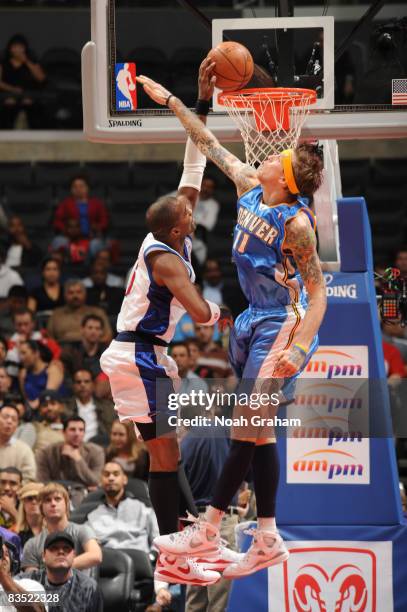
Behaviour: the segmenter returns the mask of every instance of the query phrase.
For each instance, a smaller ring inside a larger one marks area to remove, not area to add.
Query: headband
[[[295,195],[300,192],[296,183],[294,176],[292,162],[293,149],[286,149],[281,153],[281,157],[283,166],[283,170],[286,183],[290,192]]]

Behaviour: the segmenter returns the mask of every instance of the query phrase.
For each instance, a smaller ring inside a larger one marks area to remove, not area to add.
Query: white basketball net
[[[271,90],[245,90],[220,95],[218,99],[219,103],[226,107],[229,115],[238,126],[245,146],[246,162],[250,165],[255,167],[263,162],[268,156],[279,154],[286,149],[296,147],[305,118],[309,111],[309,105],[314,103],[316,98],[315,91],[296,89],[280,91],[276,88]]]

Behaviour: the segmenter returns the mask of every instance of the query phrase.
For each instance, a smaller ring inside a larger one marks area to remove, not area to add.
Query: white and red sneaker
[[[188,519],[192,524],[188,526],[180,532],[159,536],[154,539],[154,544],[160,551],[171,555],[187,557],[195,557],[199,556],[203,553],[216,553],[220,544],[220,533],[218,528],[205,521],[188,514]]]
[[[217,582],[221,576],[218,572],[206,569],[194,559],[162,553],[158,557],[154,575],[155,580],[163,581],[169,583],[205,586],[211,585]]]
[[[269,531],[254,529],[249,529],[243,532],[254,536],[251,546],[240,561],[229,565],[223,572],[223,577],[231,579],[238,578],[249,575],[257,571],[286,561],[289,557],[289,553],[280,535],[277,531]]]
[[[222,539],[220,545],[215,553],[203,554],[195,558],[195,561],[205,568],[219,572],[223,572],[227,567],[233,563],[237,564],[243,559],[244,553],[237,552],[227,547],[227,541]]]

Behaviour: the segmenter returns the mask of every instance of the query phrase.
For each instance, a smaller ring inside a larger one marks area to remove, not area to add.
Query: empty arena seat
[[[65,47],[54,47],[47,50],[43,55],[41,59],[41,63],[49,76],[70,76],[80,79],[80,55],[76,50]]]
[[[134,205],[138,205],[138,211],[141,205],[143,211],[155,200],[156,194],[156,190],[154,185],[140,186],[125,189],[115,188],[111,188],[109,191],[111,202],[112,215],[116,215],[119,213],[124,214],[133,210],[134,210]]]
[[[120,550],[103,547],[103,558],[98,573],[98,583],[102,591],[104,606],[104,612],[116,612],[121,609],[126,610],[130,609],[130,604],[134,581],[135,574],[133,561],[129,556]]]
[[[84,174],[84,167],[77,163],[72,162],[38,162],[34,168],[34,181],[37,186],[42,186],[47,185],[62,188],[68,188],[73,177],[77,174]]]
[[[19,187],[6,187],[5,192],[5,198],[8,209],[16,214],[21,214],[23,210],[29,211],[34,208],[40,209],[43,208],[49,208],[51,201],[51,187],[36,187],[19,185]]]
[[[127,187],[130,182],[130,167],[128,163],[124,162],[97,162],[93,163],[87,163],[84,168],[84,172],[89,179],[92,185],[102,184],[108,186],[118,186]]]
[[[362,159],[360,160],[342,160],[340,163],[340,168],[342,185],[345,189],[347,184],[352,184],[350,185],[360,184],[363,189],[368,183],[371,169],[370,160],[366,159]]]
[[[32,183],[33,175],[33,169],[31,163],[23,163],[5,162],[0,164],[0,190],[6,186],[20,185],[21,186],[28,186]]]
[[[133,185],[140,186],[157,186],[161,181],[170,182],[173,178],[175,183],[179,177],[178,162],[135,162],[131,172]]]
[[[372,180],[372,184],[379,186],[389,186],[390,188],[393,186],[400,186],[406,183],[407,164],[405,159],[385,159],[383,160],[375,160],[373,165]]]

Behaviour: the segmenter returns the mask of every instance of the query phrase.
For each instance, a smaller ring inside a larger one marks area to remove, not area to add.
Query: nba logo
[[[116,96],[116,111],[122,111],[122,112],[135,110],[137,107],[136,80],[136,67],[135,63],[116,63],[115,68]]]

